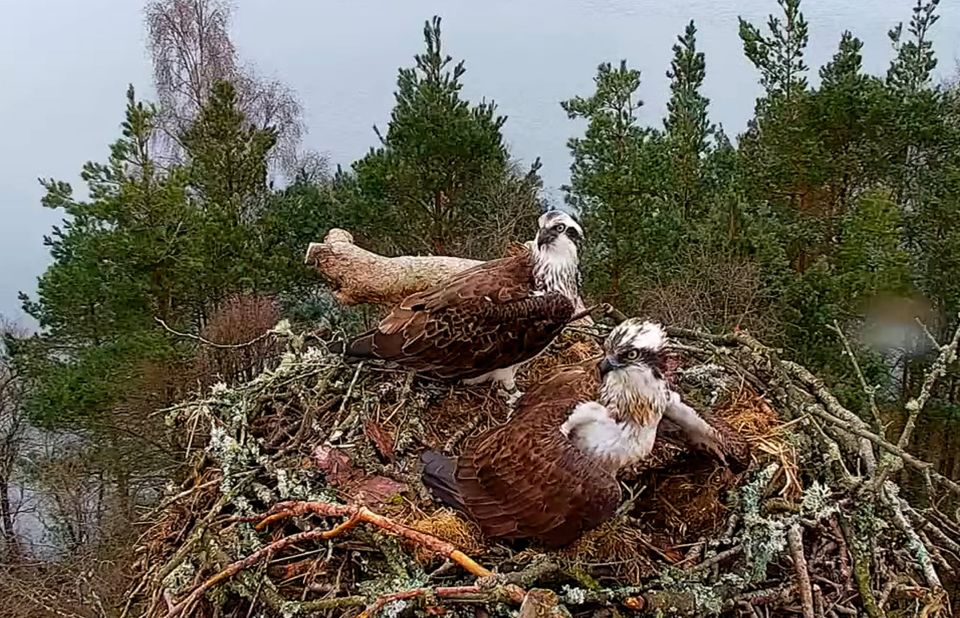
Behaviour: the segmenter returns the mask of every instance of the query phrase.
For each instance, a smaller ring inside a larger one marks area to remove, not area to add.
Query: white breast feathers
[[[656,436],[657,424],[641,425],[627,421],[617,421],[606,407],[595,401],[589,401],[577,405],[560,428],[561,432],[567,437],[584,453],[599,460],[615,469],[635,463],[647,457],[652,450]]]

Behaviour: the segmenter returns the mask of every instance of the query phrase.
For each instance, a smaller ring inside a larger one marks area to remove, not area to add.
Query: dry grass
[[[409,517],[402,521],[407,525],[417,530],[434,536],[451,543],[469,555],[482,555],[485,551],[480,531],[476,525],[458,516],[454,511],[444,508],[440,508],[428,514],[418,509],[411,513]],[[430,563],[436,559],[436,555],[421,546],[412,546],[414,550],[414,557],[422,564]]]
[[[587,533],[571,546],[557,553],[557,558],[579,569],[590,570],[605,578],[614,578],[624,584],[639,585],[643,580],[656,574],[657,570],[650,555],[663,553],[661,549],[654,546],[643,531],[639,530],[629,518],[619,517],[607,522],[596,529]]]
[[[715,414],[731,425],[734,430],[751,444],[754,458],[764,463],[776,460],[781,466],[778,474],[782,475],[780,496],[791,499],[798,499],[804,490],[799,479],[798,455],[794,446],[788,439],[788,428],[793,423],[784,423],[765,399],[744,384],[739,391],[721,403]]]
[[[599,360],[601,349],[596,340],[580,332],[568,330],[562,333],[545,352],[523,367],[521,373],[519,381],[522,386],[538,383],[550,374],[562,368],[580,365],[591,360]]]

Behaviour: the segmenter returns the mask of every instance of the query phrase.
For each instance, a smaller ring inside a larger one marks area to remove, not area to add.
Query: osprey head
[[[631,318],[618,325],[607,337],[604,344],[604,357],[599,366],[600,372],[604,376],[612,371],[629,370],[648,370],[656,379],[663,379],[666,359],[663,350],[666,340],[665,333],[659,324],[635,318]]]
[[[538,221],[539,228],[535,240],[536,248],[541,251],[558,252],[567,252],[571,251],[576,255],[577,248],[583,237],[583,231],[579,224],[567,213],[557,210],[552,210],[542,214]]]
[[[604,403],[623,410],[639,407],[660,410],[666,405],[668,387],[665,379],[666,359],[664,349],[666,338],[664,331],[659,324],[634,318],[624,321],[609,334],[604,344],[604,357],[598,366],[603,383]]]

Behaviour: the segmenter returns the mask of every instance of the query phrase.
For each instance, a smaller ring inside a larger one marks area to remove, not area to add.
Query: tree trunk
[[[3,539],[4,554],[7,559],[12,562],[19,556],[19,545],[16,533],[14,527],[15,522],[11,504],[10,493],[11,488],[9,478],[5,476],[0,477],[0,527],[0,535]]]

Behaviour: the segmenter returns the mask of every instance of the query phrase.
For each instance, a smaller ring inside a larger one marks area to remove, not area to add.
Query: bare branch
[[[947,368],[957,359],[957,350],[960,343],[960,325],[959,323],[951,340],[948,344],[939,347],[940,352],[937,358],[927,372],[918,397],[907,402],[906,406],[909,414],[906,424],[897,443],[898,447],[905,448],[908,444],[916,423],[917,418],[932,394],[937,381],[945,375]]]
[[[847,338],[838,324],[835,320],[831,328],[836,332],[842,343],[846,354],[850,360],[863,390],[868,399],[874,425],[874,429],[880,436],[884,436],[883,424],[880,415],[876,402],[876,387],[868,385],[864,375]]]

